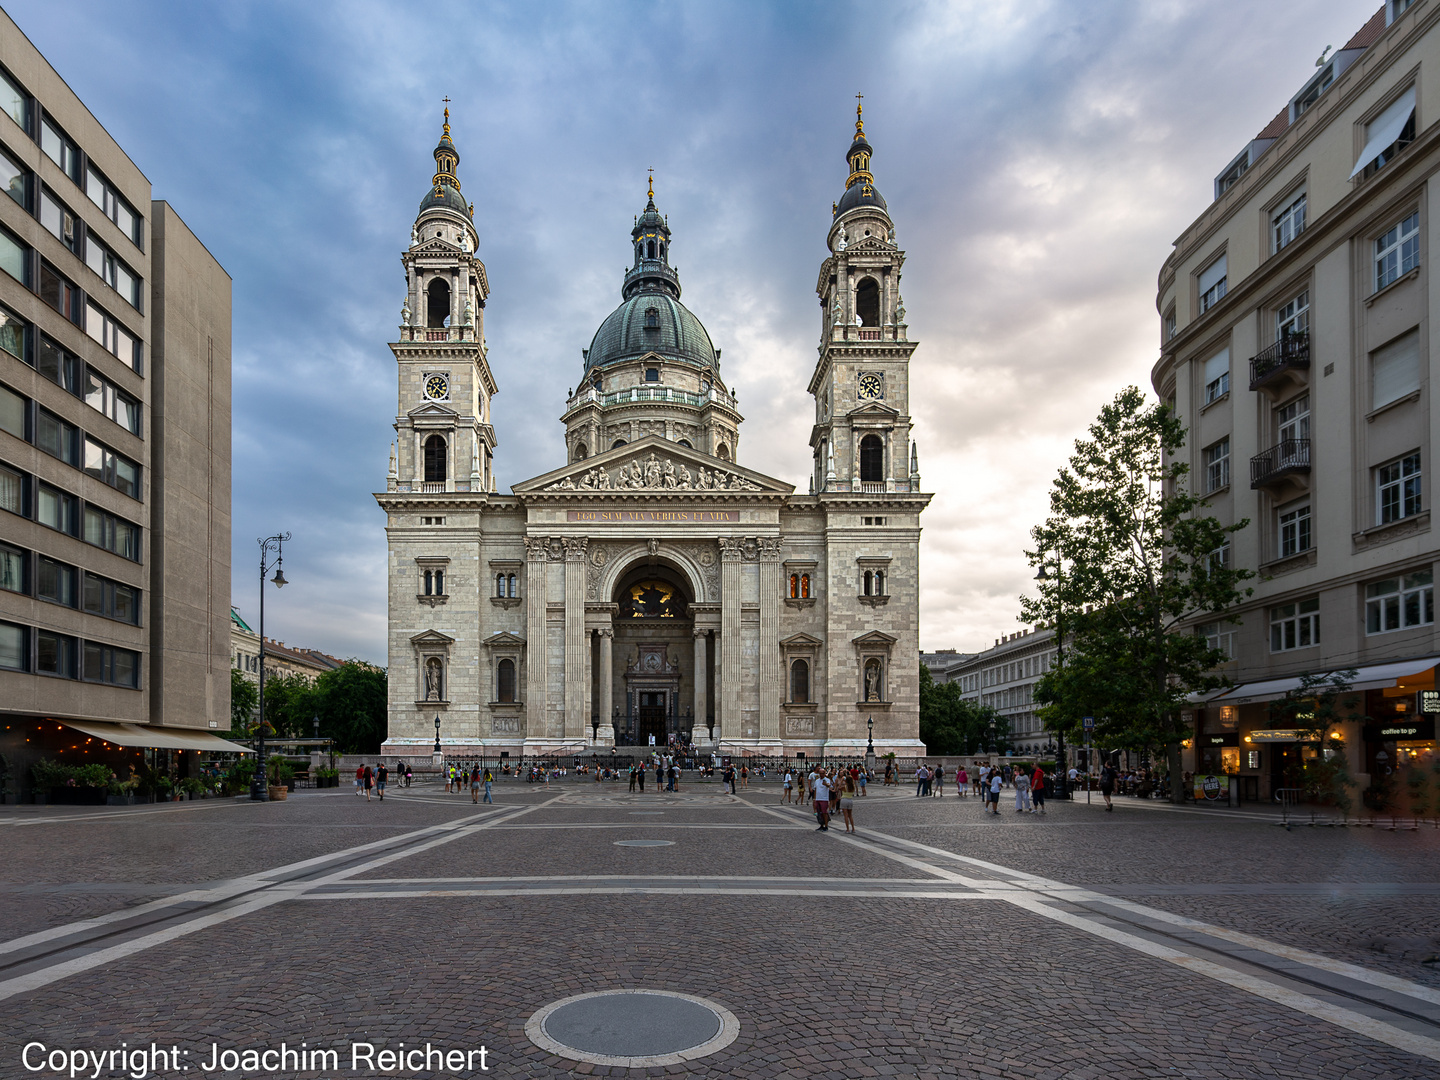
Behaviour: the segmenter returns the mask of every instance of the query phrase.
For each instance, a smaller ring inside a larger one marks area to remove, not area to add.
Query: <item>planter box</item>
[[[283,786],[272,786],[267,789],[270,801],[285,801],[288,796],[288,789]]]

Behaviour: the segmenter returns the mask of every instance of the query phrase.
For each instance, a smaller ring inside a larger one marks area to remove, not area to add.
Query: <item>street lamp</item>
[[[257,768],[252,778],[251,799],[257,801],[268,801],[268,788],[266,770],[264,697],[265,667],[264,601],[268,554],[272,549],[277,553],[274,563],[275,573],[271,581],[278,590],[288,583],[283,574],[283,543],[291,538],[291,533],[285,532],[266,538],[257,540],[260,546],[259,653],[259,679],[258,708],[259,730]]]
[[[435,734],[435,742],[433,748],[434,762],[439,765],[443,756],[443,752],[440,740],[441,721],[438,712],[434,718]]]
[[[876,757],[875,749],[873,745],[873,715],[867,720],[867,727],[868,741],[866,755],[867,772],[874,773]]]

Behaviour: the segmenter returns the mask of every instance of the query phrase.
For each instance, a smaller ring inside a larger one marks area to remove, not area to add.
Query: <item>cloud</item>
[[[563,390],[579,381],[582,350],[618,299],[632,218],[644,205],[645,168],[656,167],[657,202],[669,216],[685,301],[710,330],[745,413],[739,459],[807,490],[812,405],[805,391],[821,323],[814,282],[852,128],[854,93],[863,90],[875,169],[908,255],[903,290],[917,349],[911,383],[922,474],[935,499],[923,519],[921,644],[974,650],[1016,627],[1017,599],[1032,576],[1021,553],[1029,526],[1044,516],[1048,483],[1099,406],[1128,381],[1145,385],[1158,348],[1155,278],[1173,240],[1209,201],[1211,178],[1304,81],[1323,45],[1342,42],[1374,12],[1375,0],[1238,0],[841,4],[343,3],[208,5],[17,0],[8,11],[234,277],[234,602],[254,610],[256,537],[289,528],[286,593],[268,605],[267,632],[330,652],[384,661],[386,586],[383,517],[370,494],[383,486],[396,403],[393,339],[404,289],[399,254],[429,180],[443,97],[449,95],[465,195],[473,201],[492,293],[486,309],[502,487],[561,463]]]

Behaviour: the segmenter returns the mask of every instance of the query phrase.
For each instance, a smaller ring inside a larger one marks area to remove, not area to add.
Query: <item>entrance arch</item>
[[[653,736],[656,746],[664,746],[673,737],[688,740],[693,722],[694,668],[692,639],[694,590],[687,573],[669,561],[650,556],[634,559],[614,577],[608,597],[614,606],[612,618],[615,678],[608,710],[615,720],[617,740],[624,744],[645,746]]]

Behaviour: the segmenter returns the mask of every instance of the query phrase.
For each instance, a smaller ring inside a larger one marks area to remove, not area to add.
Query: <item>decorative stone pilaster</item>
[[[782,699],[782,680],[780,646],[780,616],[783,599],[783,587],[779,564],[783,537],[762,537],[758,539],[759,553],[759,735],[762,741],[778,743],[781,737],[780,724],[780,703]]]
[[[614,632],[612,627],[602,627],[595,631],[599,644],[599,657],[600,669],[599,690],[600,700],[598,704],[600,724],[600,736],[602,740],[608,738],[608,745],[614,746],[617,734],[614,725],[612,704],[613,700],[613,658]]]
[[[727,730],[734,737],[743,733],[741,684],[743,668],[743,648],[741,628],[742,571],[746,542],[739,538],[724,537],[719,540],[721,555],[721,588],[720,687],[719,706],[715,727],[715,739],[718,744]]]
[[[707,699],[707,641],[710,631],[705,628],[695,627],[692,632],[694,641],[694,652],[693,673],[694,691],[693,722],[690,736],[693,743],[697,738],[696,727],[704,730],[706,723]]]
[[[529,642],[526,657],[526,735],[531,738],[544,738],[547,734],[548,650],[546,646],[546,619],[547,603],[546,590],[548,554],[546,537],[528,537],[524,538],[527,562],[525,583],[527,623]]]
[[[589,711],[586,705],[586,670],[585,595],[587,537],[564,537],[563,542],[565,566],[564,659],[564,738],[588,741]]]

